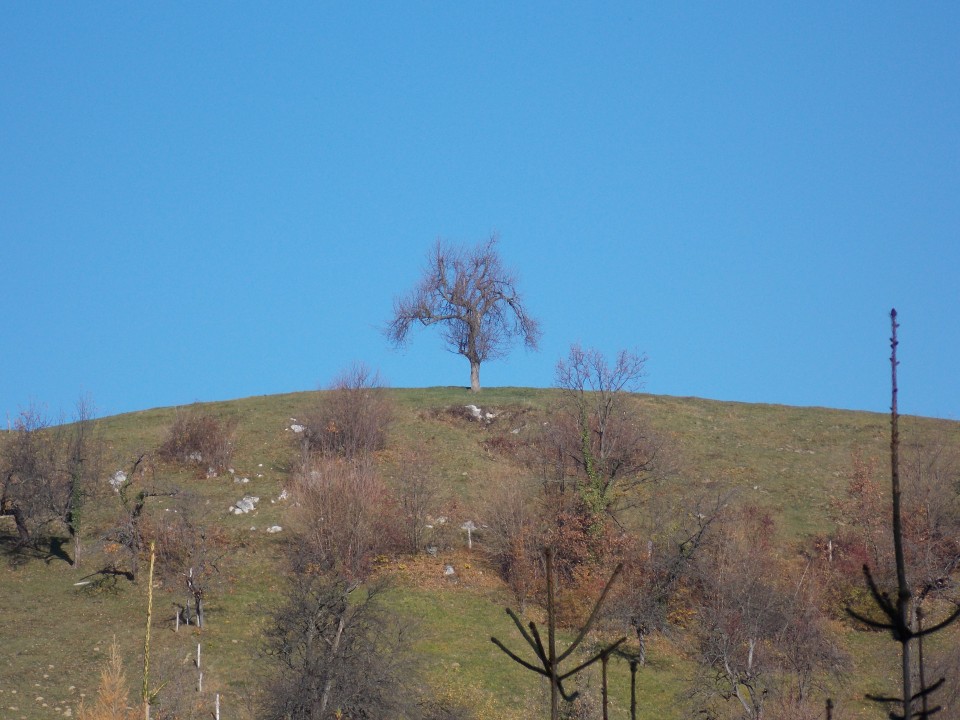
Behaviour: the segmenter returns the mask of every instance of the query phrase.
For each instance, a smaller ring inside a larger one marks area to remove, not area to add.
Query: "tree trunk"
[[[0,505],[0,515],[13,516],[21,544],[29,544],[31,539],[29,530],[23,513],[21,509],[15,502],[5,499]]]
[[[331,646],[330,655],[332,660],[331,665],[336,663],[339,646],[345,626],[345,619],[346,608],[344,608],[343,613],[340,617],[337,630]],[[320,704],[320,714],[323,715],[328,704],[333,681],[332,670],[327,668],[327,676],[322,693]]]
[[[479,376],[480,364],[478,361],[470,360],[471,370],[471,391],[475,393],[481,390]]]
[[[72,566],[77,569],[80,565],[81,541],[79,532],[71,530],[71,534],[73,539],[73,559]]]

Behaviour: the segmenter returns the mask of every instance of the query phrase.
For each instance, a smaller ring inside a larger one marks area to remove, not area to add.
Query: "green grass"
[[[276,500],[298,455],[297,437],[289,428],[293,418],[302,418],[317,401],[318,393],[297,393],[208,404],[206,409],[238,418],[234,473],[206,479],[191,471],[156,464],[147,480],[155,486],[189,491],[204,516],[222,526],[232,545],[208,604],[208,626],[200,636],[192,629],[173,632],[173,602],[183,600],[179,587],[158,587],[155,592],[154,651],[157,672],[187,672],[198,640],[203,643],[205,700],[212,709],[212,692],[222,692],[225,717],[250,718],[247,700],[266,665],[259,639],[267,613],[279,603],[284,584],[283,535],[267,535],[263,529],[274,524],[288,526],[288,506]],[[774,511],[784,547],[795,547],[811,534],[830,531],[829,503],[843,491],[854,447],[882,462],[888,447],[888,419],[883,415],[836,410],[718,402],[697,399],[641,395],[634,400],[651,425],[674,446],[680,474],[658,487],[664,493],[678,488],[737,493],[740,500],[758,503]],[[112,636],[121,644],[131,688],[138,688],[146,597],[144,582],[134,585],[122,579],[107,587],[74,586],[110,559],[96,541],[117,509],[117,499],[108,488],[98,499],[88,518],[89,553],[81,570],[43,552],[31,557],[10,554],[11,525],[0,523],[0,717],[35,719],[61,717],[66,706],[75,714],[80,694],[93,695]],[[455,682],[478,688],[505,717],[526,717],[546,699],[542,682],[510,661],[488,640],[492,634],[519,650],[522,642],[502,608],[512,603],[507,589],[488,578],[478,585],[425,585],[400,578],[389,596],[393,605],[417,626],[416,647],[431,683]],[[524,475],[508,459],[485,450],[483,441],[548,416],[557,391],[520,388],[486,388],[478,396],[461,387],[391,390],[398,416],[391,430],[391,448],[425,448],[465,517],[474,514],[487,482],[498,475]],[[894,644],[881,635],[844,630],[844,639],[857,662],[849,683],[836,689],[846,717],[879,718],[884,714],[861,700],[863,692],[895,689]],[[650,665],[640,673],[641,718],[683,718],[677,696],[694,670],[682,647],[657,639],[651,648]],[[137,454],[158,447],[176,413],[173,407],[109,417],[100,422],[108,447],[107,474],[127,467]],[[960,423],[908,417],[901,420],[905,440],[940,437],[960,446]],[[444,409],[472,403],[519,420],[515,428],[496,420],[488,428],[455,417]],[[628,718],[629,675],[624,663],[611,663],[612,718]],[[257,512],[243,516],[228,515],[227,507],[247,493],[261,497]],[[381,458],[386,475],[397,470],[396,452],[388,451]],[[149,513],[164,513],[171,500],[153,497],[148,506]]]

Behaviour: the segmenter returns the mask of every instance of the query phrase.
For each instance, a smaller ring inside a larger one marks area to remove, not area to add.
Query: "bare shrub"
[[[828,632],[819,610],[820,592],[809,566],[797,568],[777,558],[771,543],[775,534],[771,515],[758,507],[746,506],[725,524],[716,542],[704,548],[698,559],[697,628],[701,672],[694,690],[699,712],[722,714],[734,706],[736,715],[755,720],[768,716],[768,702],[803,708],[811,702],[818,677],[843,674],[848,661]]]
[[[631,400],[631,394],[641,387],[646,357],[621,350],[612,366],[599,351],[573,345],[567,358],[557,364],[556,384],[562,391],[562,400],[555,417],[544,433],[542,457],[545,467],[545,477],[551,477],[559,483],[572,482],[594,515],[611,512],[629,500],[628,494],[637,483],[647,478],[656,467],[662,443],[648,427]]]
[[[365,578],[368,574],[374,557],[395,547],[392,517],[394,510],[393,500],[385,484],[368,462],[321,458],[305,460],[294,476],[294,491],[300,506],[297,536],[301,554],[312,570],[336,574],[346,578]]]
[[[522,612],[531,596],[541,587],[543,577],[542,552],[543,542],[538,499],[534,491],[513,477],[500,477],[491,482],[482,511],[482,519],[484,526],[484,546],[512,591]]]
[[[424,547],[431,528],[431,518],[436,515],[444,497],[442,483],[433,470],[433,465],[425,449],[421,448],[402,454],[399,459],[398,475],[395,482],[398,516],[398,520],[407,550],[412,553],[419,553]]]
[[[339,456],[352,459],[386,448],[389,427],[394,415],[393,404],[378,373],[361,363],[356,363],[343,372],[335,379],[326,393],[322,394],[316,410],[308,417],[302,439],[304,450],[309,453],[327,456]]]
[[[902,530],[903,549],[917,608],[929,599],[957,600],[957,572],[960,566],[960,499],[956,492],[956,478],[960,476],[960,460],[948,441],[936,439],[926,444],[911,443],[904,449],[902,478],[904,488]],[[869,613],[875,602],[863,581],[863,566],[869,565],[874,582],[881,588],[890,589],[896,586],[893,534],[889,521],[889,497],[881,481],[879,465],[856,451],[852,457],[846,493],[832,504],[838,528],[832,535],[818,538],[817,546],[822,574],[828,581],[827,596],[831,610],[845,617],[847,607],[861,614]]]
[[[131,581],[136,581],[139,569],[140,555],[149,544],[148,536],[152,533],[145,511],[149,497],[173,497],[179,493],[176,489],[162,490],[151,488],[145,484],[153,472],[151,458],[145,453],[141,453],[131,464],[130,470],[126,475],[126,480],[117,488],[121,505],[120,512],[115,524],[103,537],[123,550],[129,561],[129,571],[123,572]],[[112,565],[110,570],[120,573],[116,566]]]
[[[613,603],[614,615],[635,634],[638,645],[636,660],[641,667],[646,663],[647,639],[654,633],[667,633],[677,626],[682,626],[691,618],[692,609],[683,607],[682,598],[689,593],[697,574],[700,557],[714,540],[716,526],[720,524],[725,501],[722,497],[711,500],[681,498],[672,493],[653,493],[646,505],[646,519],[639,534],[625,552],[625,582],[620,588]]]
[[[166,438],[158,450],[158,456],[164,460],[222,471],[229,467],[234,449],[234,437],[238,419],[220,417],[196,405],[189,408],[178,408],[175,418],[168,431]]]

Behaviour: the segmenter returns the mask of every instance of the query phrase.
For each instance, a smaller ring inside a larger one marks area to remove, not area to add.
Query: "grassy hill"
[[[162,693],[183,693],[186,701],[212,712],[214,693],[221,693],[222,718],[253,718],[250,696],[269,663],[262,655],[261,635],[268,612],[278,604],[284,587],[283,551],[291,508],[280,498],[298,454],[298,440],[290,426],[314,407],[318,393],[302,393],[207,404],[205,409],[237,420],[233,472],[206,479],[192,469],[156,463],[150,481],[158,487],[178,487],[229,540],[229,552],[223,557],[220,578],[210,594],[206,629],[174,628],[174,603],[184,599],[179,586],[156,587],[152,676],[171,681]],[[634,400],[651,425],[669,441],[677,473],[645,493],[669,493],[698,488],[717,493],[731,491],[774,512],[783,552],[793,552],[813,534],[831,531],[830,501],[843,493],[855,448],[883,463],[890,438],[887,416],[849,411],[708,401],[700,399],[639,395]],[[109,524],[117,502],[105,483],[88,523],[90,550],[81,569],[73,569],[55,547],[28,553],[13,551],[13,525],[0,521],[0,717],[33,719],[75,716],[81,697],[92,698],[112,638],[120,645],[131,687],[139,687],[146,600],[146,584],[94,573],[112,561],[110,544],[96,540]],[[438,555],[384,557],[380,572],[394,577],[390,603],[416,625],[417,646],[428,680],[438,693],[455,694],[484,709],[486,717],[531,718],[546,691],[529,673],[522,674],[488,640],[492,633],[518,648],[516,632],[502,608],[513,604],[510,594],[484,558],[482,542],[468,552],[464,539]],[[385,475],[390,475],[403,448],[426,444],[453,503],[455,522],[475,517],[484,487],[493,477],[523,473],[507,457],[488,450],[484,440],[511,430],[526,432],[549,408],[555,391],[492,387],[475,396],[460,388],[390,390],[398,411],[388,448],[378,459]],[[860,700],[864,692],[896,687],[894,646],[883,637],[837,626],[856,662],[848,682],[835,688],[842,718],[880,718],[884,714]],[[682,644],[655,638],[648,665],[638,676],[642,718],[682,718],[677,698],[694,667]],[[133,458],[160,445],[176,413],[174,407],[109,417],[100,421],[107,448],[107,473],[128,468]],[[960,448],[960,423],[909,417],[901,419],[906,442],[939,437]],[[613,663],[614,718],[628,718],[628,673],[622,663]],[[500,414],[490,426],[470,422],[447,409],[473,402]],[[260,497],[258,509],[247,515],[230,515],[227,508],[246,494]],[[203,692],[196,692],[197,672],[193,665],[197,642],[202,643]],[[171,498],[149,498],[148,513],[169,512]],[[458,583],[443,578],[446,563],[457,568]],[[286,528],[280,533],[265,532],[273,524]]]

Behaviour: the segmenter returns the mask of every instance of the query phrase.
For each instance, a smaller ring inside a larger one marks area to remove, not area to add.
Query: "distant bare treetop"
[[[411,293],[395,301],[392,319],[384,334],[396,346],[405,345],[413,324],[442,325],[442,335],[450,350],[467,358],[471,368],[471,390],[479,392],[479,368],[483,361],[505,355],[514,338],[520,337],[529,349],[537,349],[541,333],[538,321],[530,316],[518,291],[515,274],[504,266],[496,247],[498,239],[496,235],[474,248],[456,247],[439,240],[428,257],[428,262],[420,282]]]

